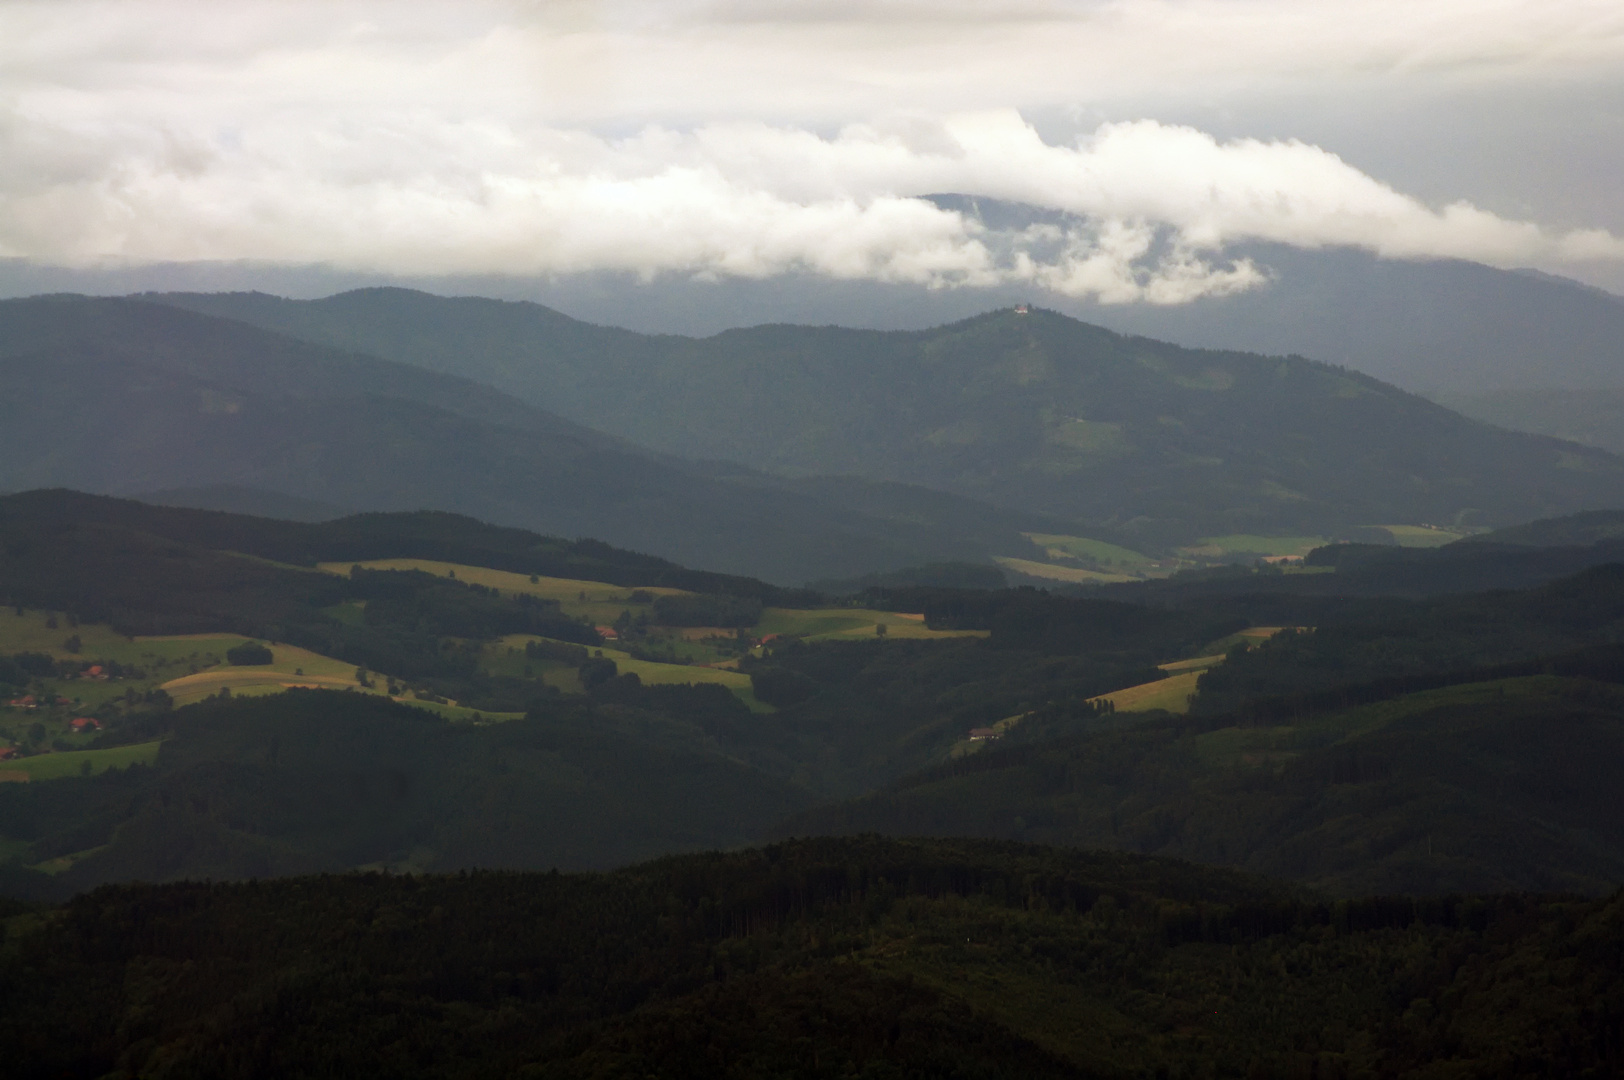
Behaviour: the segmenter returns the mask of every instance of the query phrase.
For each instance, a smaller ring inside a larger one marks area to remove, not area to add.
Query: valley
[[[852,476],[765,399],[727,399],[773,431],[787,457],[740,435],[729,452],[783,472],[693,461],[590,429],[479,384],[140,304],[104,307],[2,310],[55,357],[0,349],[13,379],[102,380],[101,412],[43,414],[26,468],[125,469],[55,473],[90,487],[163,490],[152,502],[46,486],[0,499],[0,1035],[82,1041],[70,1055],[33,1043],[29,1059],[83,1071],[161,1051],[217,1071],[224,1039],[286,978],[310,978],[323,1010],[282,1026],[287,1062],[340,1060],[325,1009],[362,1009],[326,966],[362,948],[356,993],[408,995],[423,1015],[422,1052],[508,1067],[508,1049],[472,1050],[444,1016],[477,1017],[550,1075],[608,1075],[726,1052],[776,1062],[816,1044],[832,1063],[942,1071],[941,1047],[989,1075],[1364,1074],[1397,1061],[1524,1061],[1532,1037],[1516,1025],[1466,1038],[1478,998],[1527,958],[1573,993],[1543,1030],[1574,1062],[1596,1062],[1579,1001],[1617,976],[1573,961],[1572,934],[1616,948],[1616,890],[1624,875],[1624,511],[1537,512],[1606,503],[1619,467],[1610,456],[1485,430],[1372,382],[1303,361],[1176,351],[1036,313],[994,313],[933,337],[840,338],[918,398],[917,369],[952,388],[968,355],[990,363],[977,399],[952,408],[1053,435],[992,445],[948,415],[891,417],[884,440],[851,416],[822,416],[874,469]],[[166,920],[182,938],[221,918],[266,949],[229,971],[176,946],[108,936],[96,962],[80,962],[67,928],[92,901]],[[17,988],[40,978],[88,995],[173,963],[194,965],[169,984],[231,1005],[166,1013],[132,990],[93,1016],[38,1012]],[[480,999],[413,981],[384,955],[433,923]],[[738,354],[827,376],[845,363],[779,327]],[[1400,428],[1411,443],[1346,482],[1328,472],[1330,456]],[[306,946],[269,925],[261,894],[328,935],[318,966],[287,974]],[[1124,405],[1123,419],[1046,419],[1037,402],[1083,388]],[[500,972],[478,957],[539,918],[555,943]],[[60,433],[100,424],[118,461],[75,452]],[[625,956],[590,961],[558,943],[617,933]],[[134,1011],[152,1019],[152,1045],[100,1020]],[[135,326],[166,343],[142,356],[116,339]],[[1317,424],[1324,458],[1283,458]],[[400,376],[401,396],[366,396],[366,380]],[[63,343],[64,311],[86,316],[87,336]],[[1238,429],[1213,396],[1244,390]],[[214,473],[173,473],[175,460],[207,461]],[[851,1009],[891,1018],[872,1033]],[[394,1052],[362,1034],[368,1061]],[[885,400],[872,372],[859,400]]]

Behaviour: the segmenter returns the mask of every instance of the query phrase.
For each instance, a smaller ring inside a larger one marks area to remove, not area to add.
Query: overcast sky
[[[1263,272],[1228,249],[1259,238],[1300,246],[1357,245],[1394,258],[1453,257],[1550,270],[1624,292],[1624,2],[1617,0],[983,0],[772,2],[393,2],[0,0],[0,256],[40,267],[100,268],[217,260],[407,276],[567,274],[598,270],[761,278],[789,272],[945,286],[1018,282],[1111,303],[1171,303],[1253,287]],[[947,191],[1030,204],[1056,214],[1012,235],[919,197]]]

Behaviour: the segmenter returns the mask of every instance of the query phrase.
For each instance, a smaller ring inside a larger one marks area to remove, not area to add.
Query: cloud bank
[[[1555,232],[1458,202],[1434,208],[1379,181],[1322,148],[1292,140],[1220,139],[1190,127],[1147,120],[1101,124],[1073,142],[1046,142],[1013,104],[1061,101],[1066,85],[1116,87],[1183,62],[1198,73],[1238,67],[1211,44],[1231,40],[1256,77],[1287,78],[1311,63],[1352,76],[1368,68],[1478,78],[1483,70],[1571,71],[1624,58],[1624,14],[1605,4],[1351,2],[1331,17],[1281,1],[971,4],[303,4],[291,1],[213,9],[174,4],[0,3],[0,255],[70,266],[232,259],[408,275],[557,275],[600,270],[758,278],[792,272],[943,287],[1016,283],[1106,302],[1176,303],[1256,286],[1265,272],[1224,252],[1243,241],[1360,246],[1394,258],[1457,257],[1504,265],[1624,262],[1624,240],[1603,230]],[[1029,220],[993,227],[964,206],[925,198],[946,192],[1033,207]]]

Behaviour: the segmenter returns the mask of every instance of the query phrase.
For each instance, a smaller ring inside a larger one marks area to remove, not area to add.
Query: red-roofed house
[[[19,750],[15,747],[0,747],[0,761],[13,759],[19,756]]]
[[[87,717],[74,718],[70,723],[70,728],[75,732],[82,732],[90,730],[100,730],[102,726],[96,719]]]
[[[594,629],[606,640],[618,640],[619,634],[612,626],[598,626]]]

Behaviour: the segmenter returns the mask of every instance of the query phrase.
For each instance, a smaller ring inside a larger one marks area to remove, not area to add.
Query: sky
[[[726,280],[800,275],[945,288],[1020,284],[1109,304],[1175,304],[1254,289],[1268,274],[1235,250],[1257,240],[1310,248],[1356,246],[1393,259],[1456,258],[1549,271],[1624,293],[1624,4],[1611,0],[862,0],[593,2],[262,0],[0,0],[0,252],[13,293],[62,269],[139,279],[143,267],[222,263],[263,267],[284,285],[298,269],[411,277],[556,277],[607,271]],[[929,196],[947,192],[1035,208],[1013,227]]]

